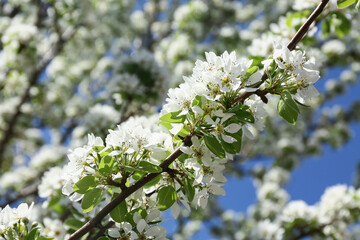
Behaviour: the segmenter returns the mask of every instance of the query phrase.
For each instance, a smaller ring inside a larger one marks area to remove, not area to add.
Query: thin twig
[[[304,37],[308,30],[311,25],[315,20],[322,12],[327,4],[328,4],[329,0],[323,0],[312,13],[297,32],[296,33],[287,46],[290,51],[294,50],[296,46],[302,39]],[[253,92],[246,92],[242,94],[237,98],[237,102],[241,102],[242,103],[249,97],[254,94],[256,94]],[[266,72],[262,77],[260,82],[254,86],[255,88],[260,87],[262,83],[264,83],[267,79],[268,78]]]

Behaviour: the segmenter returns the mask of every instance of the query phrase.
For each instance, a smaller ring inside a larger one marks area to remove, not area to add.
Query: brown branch
[[[150,173],[141,179],[131,186],[125,189],[113,200],[107,205],[93,218],[89,221],[82,227],[71,235],[68,240],[74,240],[79,239],[92,229],[98,225],[104,217],[110,213],[115,207],[123,201],[129,196],[142,187],[161,173]],[[309,27],[315,19],[323,10],[329,0],[323,0],[306,21],[303,25],[298,31],[290,42],[288,46],[289,50],[293,50],[298,42],[302,39]],[[166,159],[159,165],[163,170],[163,172],[167,171],[168,166],[178,158],[182,153],[179,147]],[[254,92],[249,93],[245,91],[238,99],[243,102],[247,97],[251,96]],[[191,136],[187,135],[183,141],[184,146],[191,146]],[[262,77],[262,81],[255,87],[259,87],[267,78],[266,73]],[[261,92],[255,92],[255,93],[263,97],[263,102],[266,95]]]
[[[287,46],[290,51],[294,50],[296,46],[302,39],[304,37],[308,30],[311,25],[315,20],[322,12],[327,4],[328,4],[329,0],[323,0],[312,13],[296,33]],[[253,92],[246,92],[242,94],[235,100],[242,103],[246,100],[245,99],[256,93]],[[262,77],[260,82],[253,87],[257,88],[260,87],[262,83],[266,81],[268,77],[266,73],[264,73]]]
[[[94,236],[90,238],[89,236],[87,239],[88,240],[97,240],[101,237],[104,236],[105,231],[109,228],[113,226],[115,223],[113,221],[109,221],[105,226],[100,225],[99,229],[100,229],[98,233]]]

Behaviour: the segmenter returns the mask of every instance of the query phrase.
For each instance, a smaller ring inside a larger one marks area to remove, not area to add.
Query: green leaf
[[[99,238],[97,239],[99,240],[111,240],[111,238],[104,236]]]
[[[100,153],[100,156],[103,157],[107,155],[113,151],[114,150],[110,148]]]
[[[82,207],[83,212],[88,212],[92,210],[98,203],[100,203],[103,194],[103,190],[99,188],[95,188],[90,191],[86,193],[85,194],[82,200],[81,209]]]
[[[66,209],[68,208],[58,203],[57,204],[53,204],[51,207],[52,210],[60,215],[64,214],[68,209]]]
[[[142,187],[146,188],[149,188],[155,186],[161,179],[161,174],[160,174],[154,178],[147,183]]]
[[[73,186],[73,190],[78,193],[83,194],[84,194],[97,186],[97,182],[94,176],[89,175],[82,178]]]
[[[68,219],[64,222],[66,226],[67,226],[71,229],[76,231],[77,230],[83,226],[84,224],[83,222],[77,219],[73,218],[70,218]]]
[[[159,126],[161,124],[162,125],[169,130],[172,129],[171,123],[163,121],[159,121]]]
[[[302,10],[304,11],[295,12],[291,12],[286,15],[286,24],[289,28],[293,28],[294,27],[293,24],[293,19],[300,18],[307,18],[309,15],[311,11],[309,10]]]
[[[184,181],[184,189],[183,187],[184,192],[187,197],[190,203],[194,198],[195,194],[195,189],[193,185],[193,181],[187,178],[185,178]]]
[[[256,72],[258,71],[259,67],[257,66],[252,66],[254,67],[250,67],[246,73],[242,81],[242,82],[246,82],[250,77],[252,75]]]
[[[202,105],[202,96],[197,95],[194,99],[192,103],[192,106],[197,106],[201,107]]]
[[[256,66],[260,67],[258,68],[263,68],[264,64],[263,66],[262,62],[264,59],[264,57],[260,56],[251,56],[250,55],[249,60],[253,60],[253,61],[251,65],[251,67]]]
[[[181,163],[185,163],[185,160],[189,158],[189,155],[184,153],[182,153],[178,158],[178,159]]]
[[[360,0],[357,0],[355,8],[359,10],[360,8]]]
[[[50,199],[49,203],[47,205],[48,208],[50,208],[56,204],[58,203],[61,198],[60,194],[58,195],[52,196]]]
[[[183,140],[182,138],[183,138],[189,134],[189,131],[187,126],[185,126],[175,135],[174,140],[174,141],[179,142]]]
[[[162,172],[162,168],[159,166],[158,166],[146,161],[141,161],[138,166],[138,169],[145,172],[150,173],[158,173]]]
[[[238,104],[231,108],[224,111],[224,112],[229,113],[234,113],[242,108],[242,104],[240,103],[238,103]]]
[[[178,115],[181,111],[180,109],[179,111],[173,112],[168,113],[162,116],[159,120],[164,122],[175,123],[183,123],[185,121],[186,117],[185,115],[178,116]]]
[[[26,240],[38,240],[40,235],[40,228],[33,228],[27,236],[26,235]]]
[[[251,113],[247,111],[240,109],[235,113],[236,118],[240,121],[242,122],[246,122],[253,123],[255,122],[255,119]]]
[[[206,145],[209,149],[212,152],[217,156],[221,158],[224,158],[225,156],[225,152],[223,148],[220,143],[215,136],[210,134],[211,135],[208,135],[204,136],[204,140]]]
[[[277,108],[279,115],[285,119],[287,121],[292,124],[295,124],[299,113],[299,110],[296,104],[291,95],[288,91],[285,91],[281,93],[279,102],[278,103]]]
[[[177,198],[176,192],[174,188],[171,186],[163,186],[159,191],[157,197],[157,205],[160,207],[159,210],[164,211],[171,207],[175,202]]]
[[[138,171],[140,172],[135,172],[132,176],[133,179],[137,181],[141,179],[142,177],[146,175],[146,173],[142,172]]]
[[[112,174],[112,167],[114,163],[114,159],[112,157],[108,156],[104,156],[101,160],[99,166],[99,172],[104,175],[107,176],[108,176]]]
[[[240,153],[242,145],[242,129],[239,129],[241,130],[237,132],[232,134],[230,133],[225,133],[228,135],[236,139],[238,141],[231,143],[232,144],[226,142],[221,138],[220,138],[222,146],[226,152],[227,152],[231,154],[236,154]]]
[[[338,37],[342,38],[344,37],[350,32],[351,28],[351,24],[350,20],[346,18],[346,17],[343,13],[339,12],[334,12],[334,13],[336,17],[337,21],[332,21],[333,25],[334,25],[335,33],[336,33]]]
[[[322,25],[321,27],[322,33],[324,37],[327,37],[331,31],[331,20],[330,18],[326,18],[322,21]]]
[[[93,149],[95,152],[99,152],[105,148],[104,146],[94,146]]]
[[[125,221],[126,219],[126,214],[128,213],[126,201],[125,200],[123,201],[113,209],[110,213],[111,218],[115,221],[119,223]],[[113,199],[119,195],[117,194],[113,194],[115,195],[111,198]]]
[[[134,167],[125,165],[121,165],[122,168],[126,171],[132,173],[132,172],[136,172],[138,170]]]
[[[355,3],[355,0],[337,0],[337,4],[338,8],[345,8]]]

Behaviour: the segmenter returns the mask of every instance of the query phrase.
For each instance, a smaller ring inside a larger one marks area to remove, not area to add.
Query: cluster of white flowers
[[[22,203],[16,208],[12,208],[7,205],[4,209],[0,209],[0,233],[10,227],[14,224],[18,223],[21,219],[25,218],[29,219],[31,216],[31,211],[34,204],[32,203],[29,207],[27,203]]]
[[[116,103],[119,104],[126,101],[126,104],[140,104],[137,102],[141,101],[141,104],[144,105],[144,99],[146,99],[148,104],[154,105],[161,102],[167,90],[170,80],[168,73],[165,68],[164,68],[157,63],[152,54],[145,50],[141,50],[133,53],[129,56],[122,55],[117,57],[117,59],[109,62],[109,67],[112,71],[109,82],[106,85],[106,94],[110,94],[110,98],[114,98]],[[107,98],[109,97],[105,96],[103,97]]]

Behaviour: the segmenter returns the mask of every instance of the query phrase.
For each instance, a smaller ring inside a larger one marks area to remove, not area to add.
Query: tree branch
[[[113,200],[107,205],[93,218],[82,227],[70,236],[67,240],[74,240],[79,239],[88,232],[99,224],[103,218],[111,212],[114,208],[128,197],[133,193],[142,187],[147,183],[163,172],[159,173],[151,173],[147,175],[141,179],[131,186],[125,189]],[[177,159],[182,153],[180,149],[181,148],[177,148],[171,155],[160,164],[160,167],[165,170],[167,169],[169,165]],[[191,136],[189,135],[184,138],[183,145],[187,146],[191,146]]]
[[[322,1],[307,19],[294,36],[290,41],[287,46],[290,51],[294,50],[296,46],[302,39],[304,37],[308,30],[311,25],[315,20],[322,12],[327,4],[328,4],[329,0],[322,0]],[[243,103],[245,100],[247,98],[254,94],[254,92],[246,92],[242,94],[237,98],[237,102],[239,102]],[[264,73],[259,83],[255,85],[255,88],[260,87],[260,85],[266,81],[268,77],[267,77],[266,73]]]
[[[75,240],[79,239],[83,236],[93,228],[97,226],[105,216],[109,214],[115,207],[123,201],[129,196],[142,187],[147,183],[163,172],[159,173],[151,173],[147,175],[141,179],[131,186],[125,189],[113,200],[101,210],[98,214],[70,236],[68,240]],[[298,31],[290,42],[288,46],[289,50],[293,50],[298,42],[299,42],[306,33],[309,27],[312,23],[321,13],[329,0],[323,0],[306,21],[303,25]],[[169,165],[177,159],[182,153],[179,147],[166,159],[160,165],[164,173]],[[237,98],[242,102],[248,97],[254,94],[253,92],[246,92]],[[188,135],[183,139],[183,145],[188,146],[192,145],[190,137],[192,136]],[[267,78],[266,73],[262,77],[262,81],[255,87],[259,87]],[[260,92],[254,93],[260,95],[265,99],[265,95]]]

